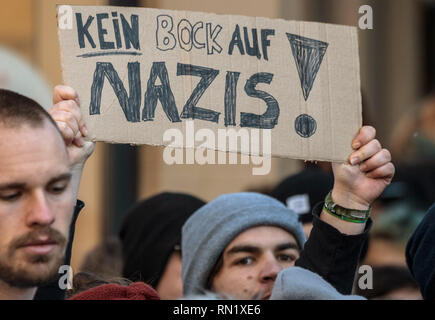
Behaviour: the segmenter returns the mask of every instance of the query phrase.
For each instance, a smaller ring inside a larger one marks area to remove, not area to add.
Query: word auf
[[[242,38],[240,31],[239,25],[236,25],[229,47],[228,54],[232,56],[235,46],[237,47],[241,55],[245,55],[245,50],[247,55],[251,56],[255,56],[259,59],[261,59],[261,54],[259,44],[261,41],[261,47],[263,54],[264,59],[268,61],[268,54],[267,47],[270,46],[270,41],[267,36],[275,36],[275,30],[271,29],[261,29],[260,34],[261,34],[260,38],[258,35],[257,28],[251,29],[252,37],[252,46],[251,43],[247,27],[244,27],[243,30],[244,37]]]

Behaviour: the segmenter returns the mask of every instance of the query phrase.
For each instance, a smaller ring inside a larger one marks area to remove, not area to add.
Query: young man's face
[[[64,257],[70,224],[74,208],[73,195],[70,185],[71,177],[68,156],[62,138],[53,125],[46,120],[44,127],[34,128],[25,124],[15,128],[8,128],[0,124],[0,281],[12,287],[29,288],[45,283],[56,275]]]
[[[251,299],[256,298],[265,299],[269,299],[278,272],[285,268],[293,266],[295,261],[299,256],[299,247],[294,236],[288,232],[278,227],[266,226],[261,226],[246,230],[237,236],[225,249],[222,256],[222,266],[212,280],[212,291],[220,293],[225,293],[237,299]]]

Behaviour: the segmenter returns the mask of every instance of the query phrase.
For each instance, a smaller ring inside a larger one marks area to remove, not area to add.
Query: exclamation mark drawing
[[[286,33],[289,41],[300,79],[302,92],[305,100],[305,102],[308,98],[325,53],[329,43],[289,33]],[[316,122],[313,117],[307,114],[300,114],[295,120],[295,131],[302,137],[307,138],[311,136],[315,133],[317,126]]]

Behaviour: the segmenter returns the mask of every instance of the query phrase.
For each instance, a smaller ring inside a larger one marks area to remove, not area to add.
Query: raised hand
[[[355,209],[367,209],[370,204],[382,193],[385,188],[391,181],[394,175],[395,169],[391,161],[391,154],[387,149],[383,149],[379,141],[375,139],[376,131],[372,126],[363,126],[351,144],[355,151],[349,156],[348,163],[344,164],[333,163],[334,181],[334,186],[332,194],[334,201],[344,207]]]
[[[87,159],[93,152],[95,145],[93,142],[84,140],[87,134],[87,129],[79,107],[80,104],[77,93],[72,87],[59,85],[54,88],[53,101],[53,105],[48,111],[58,126],[66,144],[72,168],[78,166],[82,167]]]

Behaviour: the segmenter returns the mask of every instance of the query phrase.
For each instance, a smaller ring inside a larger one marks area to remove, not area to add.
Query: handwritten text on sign
[[[59,35],[65,81],[79,92],[83,110],[92,137],[96,140],[126,143],[164,145],[162,134],[166,128],[183,128],[185,119],[194,119],[196,127],[213,129],[235,127],[272,130],[272,155],[316,160],[345,160],[350,152],[350,143],[361,124],[361,104],[356,29],[351,27],[314,23],[150,9],[109,7],[71,7],[72,28],[62,28],[59,22]]]

